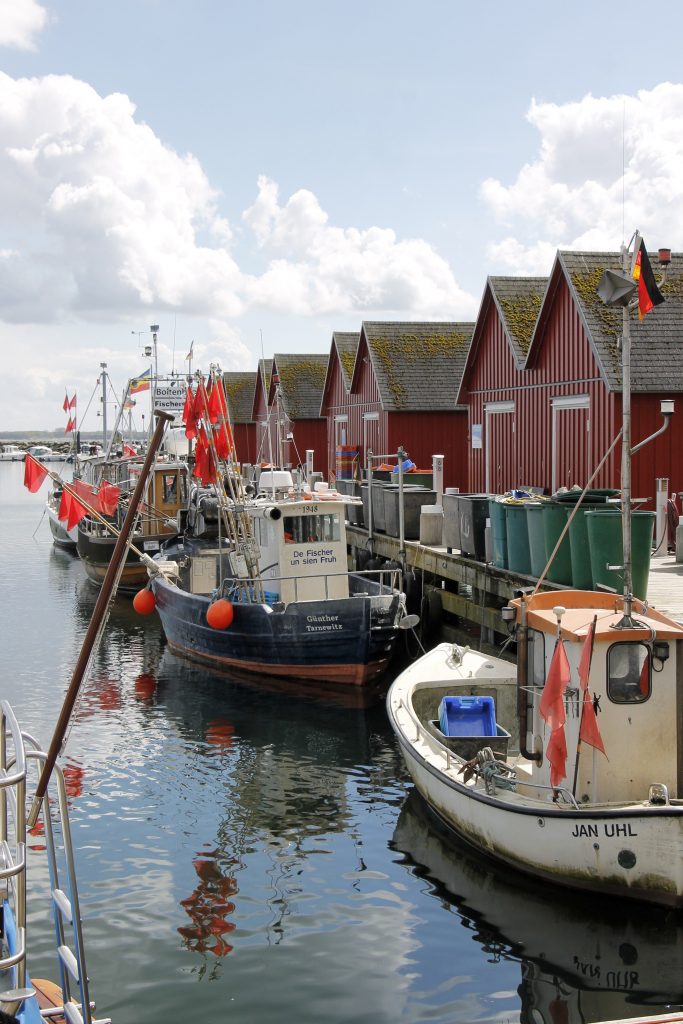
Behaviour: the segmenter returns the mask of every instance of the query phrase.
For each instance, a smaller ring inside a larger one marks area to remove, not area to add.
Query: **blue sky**
[[[680,55],[683,9],[673,3],[650,13],[645,28],[641,4],[535,3],[469,5],[458,2],[265,2],[255,5],[218,0],[0,0],[0,325],[5,385],[14,393],[0,418],[0,429],[59,428],[64,392],[77,390],[82,413],[105,360],[117,392],[146,365],[141,348],[151,323],[159,324],[159,368],[185,370],[184,356],[194,338],[195,368],[217,360],[224,369],[253,369],[261,353],[328,351],[333,330],[359,330],[362,320],[474,320],[487,274],[548,274],[556,248],[614,249],[638,226],[651,250],[663,245],[680,250],[683,227],[683,90]]]

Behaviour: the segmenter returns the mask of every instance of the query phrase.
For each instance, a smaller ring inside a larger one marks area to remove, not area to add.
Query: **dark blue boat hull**
[[[381,606],[368,595],[334,600],[296,602],[279,611],[259,604],[234,604],[234,619],[230,626],[222,630],[211,628],[205,620],[210,598],[190,594],[171,585],[159,575],[152,582],[157,607],[168,643],[173,650],[208,664],[271,676],[318,680],[360,686],[377,679],[386,668],[393,649],[403,608],[402,596],[397,593],[380,599]]]

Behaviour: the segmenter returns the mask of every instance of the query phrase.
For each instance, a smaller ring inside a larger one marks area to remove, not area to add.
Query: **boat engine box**
[[[495,716],[494,699],[490,696],[469,696],[444,696],[439,705],[439,720],[441,732],[447,737],[497,737]]]

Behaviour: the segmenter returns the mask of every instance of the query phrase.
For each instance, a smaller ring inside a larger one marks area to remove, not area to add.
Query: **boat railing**
[[[9,987],[0,993],[0,1008],[12,1014],[17,1013],[21,1005],[34,992],[27,984],[26,950],[26,924],[27,776],[30,763],[42,766],[47,757],[31,734],[21,731],[10,705],[2,700],[0,707],[0,880],[3,899],[8,911],[4,916],[7,956],[0,958],[0,972],[11,972]],[[93,1019],[93,1006],[90,1001],[68,808],[68,800],[63,772],[57,764],[54,770],[50,789],[44,800],[41,820],[45,836],[53,919],[63,1001],[63,1006],[47,1013],[51,1016],[61,1016],[70,1024],[107,1024]],[[62,888],[62,874],[66,882]]]

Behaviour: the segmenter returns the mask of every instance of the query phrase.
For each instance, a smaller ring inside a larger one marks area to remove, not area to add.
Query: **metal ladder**
[[[0,959],[0,972],[10,972],[11,988],[0,993],[0,1007],[9,1014],[15,1014],[35,993],[28,979],[26,964],[26,909],[27,905],[26,862],[27,839],[26,822],[26,797],[28,768],[31,761],[43,764],[46,757],[33,737],[20,729],[13,711],[7,700],[0,703],[0,896],[2,900],[3,934],[8,954]],[[55,765],[52,787],[43,801],[42,818],[44,823],[53,916],[62,995],[62,1006],[40,1010],[40,1018],[47,1019],[64,1017],[68,1024],[112,1024],[109,1018],[95,1020],[90,1000],[65,783],[62,770]],[[60,868],[66,878],[66,891],[61,887]],[[61,833],[61,843],[57,842],[56,832]]]

